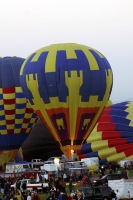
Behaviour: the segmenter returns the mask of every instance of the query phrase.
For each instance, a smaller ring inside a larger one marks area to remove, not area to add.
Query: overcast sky
[[[0,0],[0,57],[9,56],[17,56],[26,58],[33,52],[41,47],[55,43],[73,42],[86,45],[94,48],[102,53],[107,59],[112,67],[114,80],[113,81],[113,87],[110,99],[115,103],[127,100],[133,100],[133,0]]]

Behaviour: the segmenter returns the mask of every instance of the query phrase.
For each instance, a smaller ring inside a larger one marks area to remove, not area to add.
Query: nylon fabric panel
[[[99,158],[102,159],[107,157],[113,154],[116,154],[116,150],[115,147],[111,147],[113,148],[108,148],[102,149],[98,151]]]

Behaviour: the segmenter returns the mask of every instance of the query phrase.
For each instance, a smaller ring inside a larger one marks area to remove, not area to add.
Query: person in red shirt
[[[86,186],[87,184],[87,180],[85,176],[83,176],[82,181],[83,186]]]
[[[40,196],[36,193],[38,192],[34,192],[34,195],[32,196],[32,200],[40,200]]]

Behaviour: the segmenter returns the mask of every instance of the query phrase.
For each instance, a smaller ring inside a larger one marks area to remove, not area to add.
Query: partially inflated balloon
[[[38,50],[28,57],[22,66],[20,75],[21,85],[24,92],[32,107],[45,124],[55,139],[55,140],[59,142],[61,149],[70,159],[72,150],[79,149],[89,135],[91,131],[94,127],[101,113],[109,98],[112,86],[112,70],[106,58],[99,52],[89,47],[82,45],[65,43],[67,44],[54,44]]]
[[[81,150],[77,152],[80,159],[84,157],[98,157],[101,159],[101,163],[108,161],[110,162],[115,161],[119,161],[126,158],[133,157],[133,101],[128,101],[130,102],[124,102],[116,104],[113,105],[105,108],[96,126],[90,135],[87,140],[89,142],[82,146]]]
[[[19,162],[24,160],[23,153],[23,152],[22,148],[20,148],[17,153],[14,159],[16,161],[14,162]]]
[[[14,151],[11,150],[10,152],[10,150],[6,151],[0,151],[0,165],[4,167],[5,167],[5,163],[9,162],[10,161],[14,161],[14,159],[16,163],[17,162],[23,160],[23,158],[22,149],[20,148],[15,154]]]
[[[15,57],[2,57],[4,58],[0,58],[0,150],[4,151],[6,156],[10,159],[14,158],[18,150],[26,139],[37,120],[37,116],[26,99],[20,85],[19,75],[21,66],[24,61],[24,59],[23,58]]]

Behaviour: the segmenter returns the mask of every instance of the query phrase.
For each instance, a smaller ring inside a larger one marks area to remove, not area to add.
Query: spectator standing
[[[7,180],[6,183],[4,185],[4,192],[5,194],[10,193],[10,184]]]
[[[82,183],[83,187],[87,185],[87,180],[85,176],[83,176],[82,181]]]
[[[27,200],[31,200],[31,192],[28,192]]]
[[[119,200],[120,200],[120,196],[121,196],[118,189],[116,191],[116,199]]]
[[[112,200],[116,200],[116,192],[115,194],[114,190],[112,190],[111,195]]]
[[[16,191],[16,196],[18,200],[22,200],[22,194],[20,190],[18,188]]]
[[[58,200],[63,200],[63,192],[60,192],[59,197],[58,195]]]
[[[70,180],[69,187],[69,192],[71,193],[73,190],[73,184],[72,180]]]
[[[63,175],[63,179],[66,183],[67,179],[67,176],[65,172]]]
[[[40,200],[40,196],[36,193],[38,192],[34,192],[33,197],[32,195],[32,200]]]
[[[6,200],[5,195],[4,193],[1,199],[2,200]]]
[[[57,189],[55,192],[55,199],[58,199],[60,192],[58,188]]]
[[[5,185],[4,179],[1,179],[1,193],[4,194],[4,183]]]
[[[62,192],[65,193],[65,189],[66,185],[65,181],[63,180],[61,184],[62,186]]]

